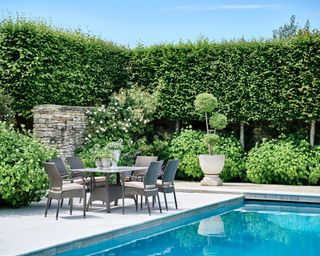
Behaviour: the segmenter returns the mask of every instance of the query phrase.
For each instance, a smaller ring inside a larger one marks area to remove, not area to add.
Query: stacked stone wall
[[[59,156],[65,159],[66,157],[74,155],[75,149],[83,143],[84,139],[84,135],[86,123],[86,118],[85,113],[89,108],[87,107],[71,106],[49,105],[38,105],[32,109],[34,121],[33,128],[34,135],[39,138],[42,142],[51,144],[55,146],[59,151]]]

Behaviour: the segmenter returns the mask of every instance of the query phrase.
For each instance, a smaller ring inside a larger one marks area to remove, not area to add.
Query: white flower
[[[91,134],[88,134],[88,138],[91,138]]]
[[[100,120],[100,124],[104,123],[102,122],[104,121]]]

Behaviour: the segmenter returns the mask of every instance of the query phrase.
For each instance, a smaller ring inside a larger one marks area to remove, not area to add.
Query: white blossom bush
[[[132,87],[128,89],[120,89],[119,93],[114,93],[110,98],[110,103],[106,106],[102,105],[94,108],[86,112],[87,118],[86,135],[82,155],[85,159],[86,152],[89,153],[90,149],[97,144],[103,146],[113,141],[123,141],[124,148],[123,153],[132,150],[133,145],[139,138],[143,137],[148,127],[148,123],[152,121],[157,105],[157,93],[152,94],[137,87]]]

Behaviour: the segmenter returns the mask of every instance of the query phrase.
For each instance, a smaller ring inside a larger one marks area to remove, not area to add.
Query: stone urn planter
[[[225,157],[224,155],[199,155],[199,161],[201,169],[205,175],[200,184],[203,186],[218,186],[223,184],[222,180],[220,179],[219,175],[223,169],[224,165]]]
[[[117,162],[119,161],[121,152],[120,150],[112,150],[112,154],[111,167],[117,167]]]

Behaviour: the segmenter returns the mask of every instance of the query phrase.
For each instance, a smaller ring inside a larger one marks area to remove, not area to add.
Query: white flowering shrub
[[[157,93],[151,94],[137,87],[133,87],[128,89],[120,89],[119,93],[114,93],[110,98],[110,103],[106,106],[99,106],[87,111],[87,124],[86,129],[85,144],[82,151],[87,151],[96,144],[103,146],[110,142],[122,140],[124,148],[122,151],[124,154],[129,151],[133,151],[133,145],[139,138],[143,137],[148,127],[148,123],[153,120],[153,117],[156,109],[157,101]]]

